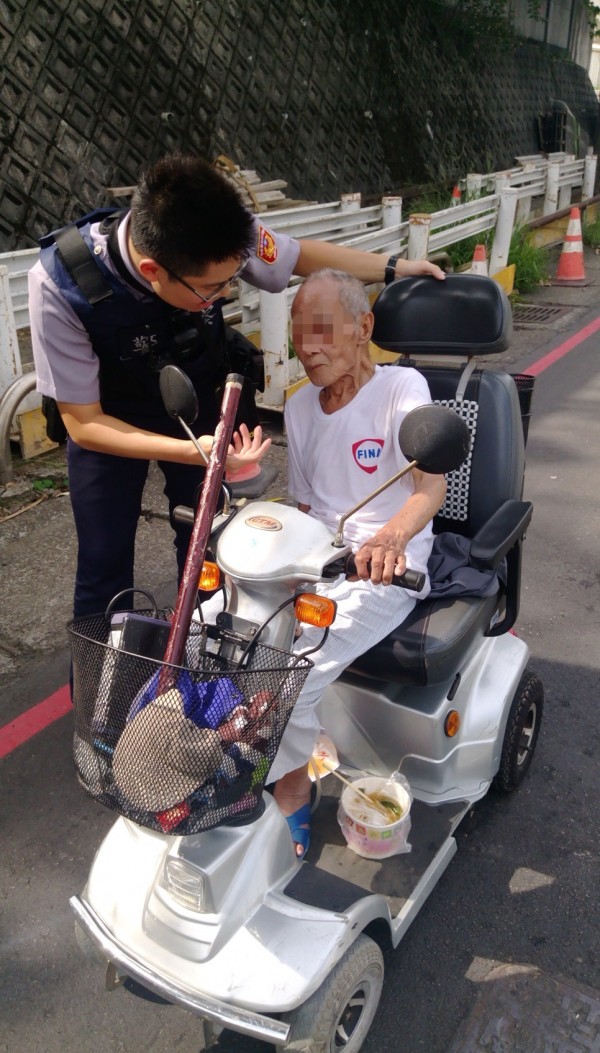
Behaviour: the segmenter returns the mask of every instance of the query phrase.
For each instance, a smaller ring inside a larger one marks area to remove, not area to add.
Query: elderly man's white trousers
[[[289,720],[279,749],[269,773],[268,781],[276,781],[288,772],[297,769],[308,762],[320,730],[316,707],[326,687],[333,682],[344,669],[403,622],[415,605],[416,600],[403,589],[395,586],[375,586],[368,582],[359,581],[351,582],[341,578],[330,584],[319,584],[316,591],[335,600],[338,605],[337,614],[324,645],[309,658],[316,664],[310,672]],[[295,647],[298,653],[318,644],[323,631],[312,627],[305,627]]]

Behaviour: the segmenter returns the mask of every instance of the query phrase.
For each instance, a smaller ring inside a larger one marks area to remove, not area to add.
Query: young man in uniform
[[[162,366],[172,361],[191,377],[201,406],[196,429],[204,449],[209,452],[219,412],[218,390],[229,367],[221,303],[241,273],[245,281],[269,292],[284,290],[292,274],[304,276],[324,266],[342,268],[365,282],[382,282],[385,274],[430,274],[443,279],[443,271],[427,261],[409,262],[311,240],[299,241],[274,233],[247,211],[228,179],[199,158],[176,154],[163,158],[146,171],[134,193],[130,210],[103,216],[92,215],[43,239],[40,262],[30,271],[30,312],[32,340],[39,392],[55,400],[68,434],[69,485],[79,544],[74,606],[75,616],[103,611],[116,593],[132,587],[135,537],[149,461],[159,462],[171,513],[176,504],[193,505],[202,475],[201,460],[191,441],[180,437],[179,425],[168,416],[160,398],[158,378]],[[229,469],[260,461],[268,445],[251,419],[241,422],[230,452]],[[173,523],[179,572],[183,569],[190,528]]]

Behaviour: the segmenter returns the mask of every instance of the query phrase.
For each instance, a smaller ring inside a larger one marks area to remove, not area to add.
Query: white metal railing
[[[568,206],[574,187],[580,187],[583,200],[593,195],[597,158],[591,155],[579,160],[561,153],[516,158],[517,168],[490,174],[469,173],[461,183],[466,190],[465,202],[430,215],[414,216],[402,222],[402,200],[398,197],[383,198],[380,204],[362,208],[359,194],[342,195],[340,200],[259,213],[259,219],[276,231],[301,239],[311,237],[367,251],[402,255],[413,260],[424,259],[465,238],[495,230],[490,257],[490,273],[494,274],[506,265],[514,222],[526,220],[537,200],[543,216]],[[260,329],[262,346],[267,356],[268,387],[263,399],[265,405],[282,407],[285,388],[294,380],[299,370],[296,360],[288,356],[288,312],[300,280],[293,278],[286,291],[276,294],[262,293],[243,283],[224,311],[226,320],[247,332]],[[22,373],[15,330],[28,326],[27,274],[40,255],[36,248],[0,254],[0,395]]]
[[[17,329],[24,328],[29,325],[28,303],[28,271],[36,263],[39,256],[39,249],[33,248],[0,254],[0,265],[7,269],[14,323]]]

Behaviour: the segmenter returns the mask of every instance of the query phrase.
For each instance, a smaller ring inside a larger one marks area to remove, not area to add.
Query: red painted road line
[[[34,706],[12,722],[0,728],[0,758],[9,754],[16,748],[64,715],[72,708],[69,687],[65,685],[47,699]],[[600,317],[598,317],[539,360],[526,368],[526,375],[537,376],[600,329]]]
[[[72,708],[69,685],[65,685],[43,701],[29,709],[14,720],[0,728],[0,758],[7,755],[61,717],[65,715]]]
[[[537,376],[542,372],[595,333],[600,329],[600,316],[591,323],[584,327],[557,347],[527,368],[523,371],[528,375]]]

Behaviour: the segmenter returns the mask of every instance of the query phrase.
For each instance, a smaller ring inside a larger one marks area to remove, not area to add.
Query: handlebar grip
[[[173,519],[179,522],[194,525],[195,517],[194,509],[186,506],[176,506],[173,510]]]
[[[397,586],[409,589],[412,591],[419,592],[424,588],[426,581],[426,576],[423,572],[419,572],[408,568],[403,574],[393,576],[391,584]],[[346,559],[345,572],[347,576],[356,574],[356,565],[354,557],[351,553]]]

